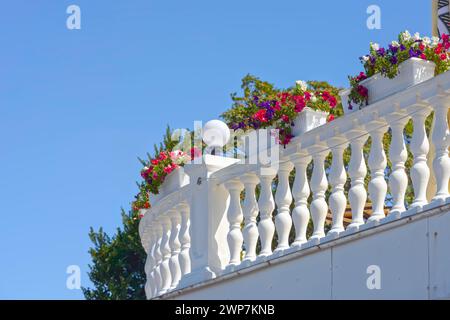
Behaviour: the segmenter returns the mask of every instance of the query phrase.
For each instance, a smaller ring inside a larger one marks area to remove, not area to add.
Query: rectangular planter
[[[327,122],[328,113],[323,111],[317,111],[310,108],[306,106],[297,116],[294,121],[294,125],[292,129],[292,133],[294,136],[298,136],[311,130],[322,125],[326,124]]]
[[[433,62],[417,58],[410,58],[399,65],[399,74],[393,79],[387,78],[378,73],[367,79],[360,82],[361,85],[365,86],[368,90],[368,101],[369,105],[391,95],[434,77],[435,65]],[[362,107],[353,105],[352,109],[348,109],[348,97],[350,93],[350,89],[347,89],[340,92],[340,94],[345,113],[350,113],[360,109]]]
[[[170,173],[165,179],[164,183],[161,186],[159,190],[159,194],[155,195],[149,192],[149,200],[151,205],[153,205],[160,201],[161,199],[174,192],[186,185],[189,184],[189,177],[184,171],[184,167],[179,167],[179,168]]]

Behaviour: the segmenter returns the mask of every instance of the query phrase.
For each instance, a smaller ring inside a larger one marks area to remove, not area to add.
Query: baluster
[[[148,227],[149,231],[149,239],[150,237],[149,245],[150,243],[145,264],[145,271],[147,280],[145,286],[145,290],[147,298],[152,298],[155,287],[154,286],[154,272],[153,274],[154,260],[153,251],[155,246],[156,238],[155,233],[153,229],[153,225]]]
[[[368,186],[369,196],[372,203],[372,214],[368,221],[373,221],[381,219],[385,217],[384,206],[387,190],[387,183],[385,179],[385,171],[387,164],[387,160],[383,144],[383,138],[387,128],[385,127],[377,130],[371,133],[372,142],[371,149],[368,161],[371,174],[371,179]]]
[[[292,160],[294,164],[296,173],[293,188],[293,196],[295,200],[295,206],[292,212],[292,218],[296,232],[296,236],[292,246],[299,246],[307,241],[306,236],[307,228],[310,218],[310,213],[307,206],[308,202],[308,198],[310,194],[310,190],[307,177],[307,167],[311,160],[310,156],[297,155]]]
[[[390,156],[392,164],[392,171],[389,180],[389,184],[393,199],[393,205],[389,215],[394,214],[398,214],[406,210],[404,200],[406,190],[408,182],[408,178],[405,171],[405,163],[407,159],[407,151],[404,140],[403,129],[409,119],[405,118],[391,125],[392,131],[392,139],[390,149]]]
[[[181,225],[179,233],[179,237],[181,245],[181,250],[179,256],[179,261],[181,273],[181,277],[191,272],[191,264],[189,252],[190,250],[190,233],[189,206],[185,203],[181,203],[177,208],[181,214]]]
[[[432,141],[435,147],[435,156],[433,162],[433,167],[436,180],[436,184],[437,192],[433,199],[436,200],[444,199],[449,196],[448,187],[448,183],[450,175],[450,161],[448,156],[449,136],[447,119],[448,105],[444,99],[441,99],[435,106],[434,124],[432,137]]]
[[[161,248],[162,260],[160,269],[162,281],[162,287],[159,293],[159,295],[166,293],[169,289],[171,285],[171,275],[169,266],[169,262],[171,254],[169,243],[170,233],[170,226],[171,226],[169,217],[167,215],[163,215],[161,218],[162,229],[163,229],[161,244]]]
[[[345,169],[343,160],[343,156],[344,152],[347,147],[346,143],[338,146],[333,147],[332,152],[332,161],[331,168],[329,176],[329,181],[332,187],[331,194],[329,198],[329,204],[330,210],[332,214],[332,227],[329,232],[332,234],[338,234],[344,231],[343,219],[344,217],[347,201],[344,192],[344,186],[347,179],[347,175]]]
[[[293,168],[293,163],[289,162],[284,162],[279,164],[278,179],[278,184],[276,192],[275,199],[277,206],[278,213],[275,217],[275,225],[278,237],[278,245],[275,251],[283,250],[289,248],[289,235],[292,225],[292,220],[290,214],[290,206],[293,200],[290,188],[289,181],[290,172],[291,172]]]
[[[258,229],[260,236],[261,246],[261,250],[259,256],[263,257],[272,254],[272,241],[274,234],[275,228],[274,224],[272,220],[272,215],[275,205],[272,193],[272,182],[275,177],[276,172],[271,172],[268,170],[264,170],[264,174],[260,174],[261,187],[260,196],[258,201],[258,205],[260,210],[260,221],[258,225]]]
[[[154,286],[153,297],[157,296],[160,291],[162,287],[161,268],[162,257],[161,252],[161,247],[162,235],[163,231],[160,222],[156,218],[154,228],[156,237],[154,253],[154,261],[155,261],[153,270],[154,276]]]
[[[180,224],[181,220],[180,213],[175,209],[170,211],[169,210],[169,215],[171,222],[171,230],[170,235],[169,244],[171,251],[171,255],[169,265],[171,273],[172,281],[170,288],[172,290],[176,288],[181,277],[181,271],[179,261],[179,256],[181,245],[179,240],[179,236]]]
[[[414,130],[411,142],[410,148],[414,158],[413,164],[410,171],[411,178],[413,185],[415,198],[410,207],[421,207],[427,204],[426,192],[430,175],[430,170],[427,164],[427,155],[429,151],[429,143],[426,132],[425,123],[427,117],[430,113],[430,109],[424,107],[412,116]]]
[[[229,265],[236,265],[240,263],[240,255],[242,247],[243,240],[243,236],[241,230],[241,224],[243,219],[243,215],[241,206],[240,201],[240,194],[244,187],[241,182],[237,179],[233,179],[225,183],[225,188],[229,191],[230,197],[230,201],[227,214],[228,221],[230,225],[229,230],[227,237],[227,240],[230,252],[230,258]]]
[[[364,158],[363,149],[367,136],[364,136],[355,140],[351,144],[351,157],[348,172],[351,179],[351,186],[349,190],[348,196],[352,212],[352,222],[349,226],[349,228],[359,228],[360,225],[364,224],[364,219],[363,214],[365,205],[367,198],[367,192],[364,184],[364,180],[367,173],[367,169]]]
[[[245,226],[243,230],[243,234],[244,244],[246,252],[244,260],[247,261],[253,261],[256,257],[256,247],[259,235],[258,230],[256,223],[257,216],[259,212],[258,206],[255,193],[255,189],[259,181],[258,177],[254,173],[244,175],[241,179],[244,185],[245,189],[245,197],[243,206],[243,210]]]
[[[325,171],[324,164],[325,159],[328,154],[328,151],[318,153],[313,156],[313,161],[314,165],[313,172],[311,180],[311,189],[313,193],[313,201],[311,202],[310,209],[313,222],[314,226],[314,231],[311,239],[319,239],[325,236],[324,227],[326,217],[328,210],[328,206],[325,200],[325,193],[328,187],[328,183]]]

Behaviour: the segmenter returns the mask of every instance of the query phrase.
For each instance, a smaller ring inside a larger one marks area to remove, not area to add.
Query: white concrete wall
[[[171,299],[352,299],[450,299],[450,209],[448,205],[415,215],[411,218],[405,218],[380,226],[375,229],[367,230],[319,247],[314,247],[302,252],[297,252],[290,255],[291,259],[279,258],[274,260],[275,264],[251,268],[233,276],[220,277],[194,288],[187,288],[165,297]],[[367,272],[367,268],[372,265],[380,266],[381,289],[367,289],[367,279],[371,276]]]

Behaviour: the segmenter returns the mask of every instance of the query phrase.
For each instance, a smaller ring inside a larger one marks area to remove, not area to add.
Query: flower
[[[370,60],[370,56],[366,55],[361,58],[364,62],[366,62]]]
[[[391,44],[392,47],[396,47],[396,48],[400,47],[400,44],[396,41],[392,41]]]
[[[159,161],[156,159],[152,159],[151,162],[152,165],[158,165]]]
[[[421,59],[426,60],[427,60],[427,57],[423,52],[420,56]]]
[[[335,116],[332,114],[330,114],[328,118],[328,122],[330,122],[334,120],[335,120]]]
[[[380,49],[379,44],[375,43],[371,43],[371,47],[374,51],[378,51]]]
[[[287,123],[291,122],[290,121],[289,116],[283,114],[281,117],[282,121],[286,122]]]
[[[266,116],[267,110],[265,109],[261,109],[253,115],[253,118],[258,120],[262,122],[268,122],[268,120]]]
[[[408,30],[405,30],[401,35],[401,39],[404,41],[409,41],[411,39],[411,35]]]
[[[444,35],[443,33],[441,37],[443,41],[445,43],[449,42],[449,35],[448,35],[444,33]]]
[[[448,54],[444,53],[440,55],[440,59],[443,61],[447,59],[447,55]]]
[[[298,87],[301,87],[299,88],[303,91],[306,91],[308,86],[306,82],[301,80],[297,80],[296,83]]]
[[[424,43],[422,44],[429,45],[431,44],[431,39],[428,37],[423,37],[422,42]]]
[[[414,40],[419,41],[417,40],[421,40],[420,34],[417,32],[414,34]]]

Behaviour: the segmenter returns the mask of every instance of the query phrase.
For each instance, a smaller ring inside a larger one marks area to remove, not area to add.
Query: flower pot
[[[161,200],[161,199],[174,192],[186,185],[189,184],[189,176],[185,174],[183,166],[175,170],[168,175],[166,177],[163,183],[160,187],[157,195],[149,193],[149,201],[152,206]]]
[[[365,86],[368,90],[369,105],[388,96],[396,93],[434,77],[435,65],[433,62],[417,58],[410,58],[399,65],[399,73],[393,80],[382,76],[381,74],[377,74],[367,79],[360,82],[361,85]]]
[[[339,94],[341,98],[342,106],[343,106],[344,114],[348,114],[361,109],[364,106],[360,106],[356,104],[353,102],[352,101],[350,106],[349,103],[349,97],[351,90],[352,89],[346,89],[341,91],[340,90]]]
[[[294,125],[292,129],[292,133],[294,136],[298,136],[311,130],[322,125],[326,124],[328,115],[329,113],[322,111],[314,110],[306,106],[297,116],[294,120]]]

